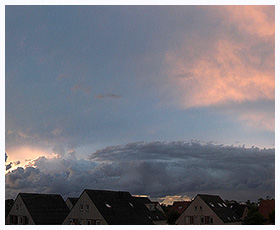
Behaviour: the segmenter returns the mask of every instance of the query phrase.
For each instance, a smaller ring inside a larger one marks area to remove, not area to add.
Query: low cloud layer
[[[14,198],[18,192],[36,192],[61,193],[64,197],[71,196],[78,196],[84,188],[101,189],[126,190],[134,194],[150,195],[154,198],[161,198],[166,196],[183,195],[192,196],[199,192],[215,192],[226,198],[236,198],[236,192],[239,200],[256,199],[264,195],[274,196],[275,180],[274,172],[275,168],[275,149],[265,149],[238,147],[208,144],[204,144],[197,142],[148,142],[138,142],[125,145],[107,147],[97,151],[91,155],[89,160],[78,160],[58,158],[49,159],[41,157],[33,161],[29,167],[16,169],[6,175],[6,198]],[[226,197],[229,190],[232,194]]]

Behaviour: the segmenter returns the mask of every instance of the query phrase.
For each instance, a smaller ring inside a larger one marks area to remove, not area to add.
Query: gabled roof
[[[147,197],[135,197],[133,198],[143,203],[144,205],[149,204],[153,205],[154,206],[154,210],[150,210],[147,208],[146,207],[147,211],[147,215],[150,216],[152,221],[161,221],[166,220],[166,218],[164,214],[159,210],[156,208],[156,204],[157,206],[158,202],[153,202]]]
[[[186,208],[190,205],[191,201],[174,201],[172,207],[171,206],[170,210],[178,212],[180,214],[182,214]]]
[[[85,189],[84,192],[86,192],[103,217],[109,225],[149,225],[153,224],[153,223],[147,214],[147,209],[143,203],[133,198],[129,192],[123,191],[115,191],[99,190],[95,190]]]
[[[25,193],[19,193],[19,195],[22,199],[35,224],[40,225],[49,225],[54,224],[58,225],[62,224],[62,223],[69,212],[69,210],[61,195],[57,194],[47,194]]]
[[[13,199],[6,199],[5,202],[5,217],[7,217],[13,205],[14,201]]]
[[[68,197],[67,200],[69,200],[73,206],[75,205],[79,198],[73,197]]]
[[[199,194],[196,196],[198,196],[209,206],[224,223],[232,222],[241,221],[240,217],[231,209],[225,203],[218,195],[209,195]]]

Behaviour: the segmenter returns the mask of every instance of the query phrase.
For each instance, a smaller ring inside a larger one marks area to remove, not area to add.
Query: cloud
[[[167,101],[184,109],[188,109],[194,107],[202,107],[225,106],[232,103],[236,103],[240,104],[250,102],[256,102],[265,100],[274,102],[275,98],[275,29],[274,6],[216,6],[214,7],[202,7],[207,13],[211,25],[202,32],[198,30],[188,33],[178,47],[170,49],[165,55],[165,60],[166,66],[165,72],[167,76],[165,91]],[[248,126],[252,126],[251,117],[255,120],[257,126],[260,122],[264,129],[274,130],[274,114],[268,116],[269,120],[264,117],[264,112],[262,111],[257,115],[240,113],[237,120],[248,121]]]
[[[12,168],[12,164],[13,164],[11,161],[10,163],[6,165],[6,171]]]
[[[98,94],[93,97],[96,99],[120,99],[122,96],[121,95],[113,94]]]
[[[257,198],[263,194],[274,196],[274,172],[275,168],[274,163],[275,153],[274,149],[264,149],[214,145],[210,143],[205,144],[194,142],[138,142],[125,145],[113,146],[98,150],[91,155],[89,160],[78,160],[58,158],[49,159],[42,157],[35,160],[33,166],[25,168],[17,168],[6,175],[6,194],[12,197],[21,191],[46,192],[60,193],[65,197],[71,195],[78,196],[84,188],[126,190],[134,194],[140,194],[150,195],[154,198],[161,198],[167,196],[181,195],[192,196],[200,191],[204,192],[219,191],[220,196],[229,191],[236,191],[241,194],[239,198],[243,200]],[[247,197],[249,193],[256,197]]]
[[[72,88],[71,86],[71,90],[75,93],[78,91],[83,91],[87,93],[91,92],[92,90],[92,88],[90,87],[85,87],[79,84],[75,84]]]

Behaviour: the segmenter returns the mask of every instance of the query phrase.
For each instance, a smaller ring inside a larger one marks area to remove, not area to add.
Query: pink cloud
[[[233,6],[210,8],[215,10],[215,17],[219,17],[223,22],[221,27],[213,37],[202,37],[195,34],[188,34],[185,40],[178,49],[169,50],[166,54],[165,58],[167,66],[166,72],[168,77],[167,84],[174,100],[180,107],[185,108],[218,105],[233,102],[255,101],[265,99],[274,100],[275,87],[274,52],[274,25],[271,21],[270,8],[265,7],[245,6],[232,7]],[[241,38],[234,39],[231,33],[224,32],[226,28],[233,25],[237,28],[243,31],[240,34]]]
[[[257,127],[260,129],[270,131],[274,131],[275,129],[275,119],[274,114],[272,114],[268,112],[265,111],[261,112],[260,111],[256,113],[255,111],[251,112],[247,111],[238,117],[240,121],[245,121],[247,125],[251,126],[252,127]]]
[[[224,6],[220,8],[220,11],[224,12],[224,16],[228,19],[228,23],[232,22],[233,23],[237,24],[239,29],[258,36],[263,37],[274,37],[275,33],[275,6],[258,6]]]

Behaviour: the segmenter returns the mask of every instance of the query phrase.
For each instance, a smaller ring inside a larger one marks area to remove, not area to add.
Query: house
[[[167,220],[161,207],[158,202],[153,202],[147,197],[139,197],[135,196],[134,198],[138,200],[143,203],[146,207],[148,212],[147,215],[148,215],[152,218],[151,219],[155,225],[165,225],[167,224]],[[159,205],[160,209],[158,207]]]
[[[147,208],[143,203],[132,197],[130,193],[125,191],[118,191],[96,190],[85,189],[80,196],[78,200],[69,213],[62,224],[67,225],[71,224],[88,225],[151,225],[153,224],[151,216],[148,215]]]
[[[194,199],[177,220],[174,224],[181,225],[201,225],[210,224],[214,225],[235,224],[242,224],[240,217],[231,209],[225,203],[218,195],[210,195],[198,194]]]
[[[275,211],[275,200],[273,199],[271,200],[261,200],[260,203],[259,208],[259,212],[267,219],[269,219],[269,213],[273,211],[274,209]]]
[[[174,201],[172,207],[171,206],[170,211],[174,211],[180,214],[182,214],[185,209],[190,205],[191,201]]]
[[[63,221],[69,212],[69,210],[66,204],[61,195],[57,194],[47,194],[25,193],[19,193],[16,198],[12,207],[6,219],[6,224],[32,225],[60,225]]]
[[[6,199],[5,202],[5,218],[6,218],[10,211],[13,205],[14,201],[13,199]]]
[[[66,201],[65,200],[67,207],[68,205],[69,210],[73,209],[72,208],[78,200],[78,198],[72,197],[68,197]]]

